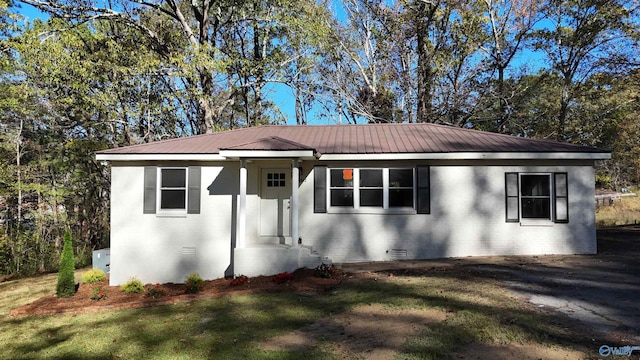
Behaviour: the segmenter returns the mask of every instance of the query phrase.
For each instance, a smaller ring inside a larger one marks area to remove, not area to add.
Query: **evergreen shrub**
[[[74,275],[75,266],[72,241],[70,232],[68,230],[64,235],[64,243],[58,273],[58,279],[56,289],[56,293],[58,297],[69,297],[74,295],[76,291]]]

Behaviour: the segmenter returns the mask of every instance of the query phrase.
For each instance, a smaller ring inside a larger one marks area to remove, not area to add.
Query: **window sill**
[[[543,227],[550,227],[554,225],[554,224],[551,220],[545,219],[541,220],[531,219],[521,219],[520,222],[520,226],[531,226],[536,227],[534,226]]]
[[[187,217],[187,213],[186,211],[182,212],[173,212],[161,211],[163,212],[158,211],[156,214],[156,217],[167,218],[185,218]]]
[[[371,208],[362,207],[357,209],[351,208],[329,207],[326,213],[333,214],[372,214],[395,215],[412,215],[417,214],[416,210],[412,208],[408,208],[404,209],[403,208],[393,209]]]

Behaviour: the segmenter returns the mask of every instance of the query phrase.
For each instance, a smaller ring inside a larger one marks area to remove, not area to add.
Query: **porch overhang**
[[[235,157],[240,161],[239,176],[239,199],[237,207],[237,217],[238,221],[236,231],[236,243],[234,249],[242,252],[246,245],[247,221],[247,184],[248,176],[247,163],[254,159],[287,160],[291,161],[291,176],[290,180],[291,184],[289,233],[291,236],[291,247],[295,248],[299,246],[299,195],[300,173],[300,165],[305,158],[316,159],[314,150],[308,150],[292,150],[276,151],[276,156],[266,156],[274,151],[254,150],[229,150],[229,159]],[[263,156],[254,156],[257,154],[262,153]]]
[[[228,159],[288,159],[311,160],[316,159],[320,156],[314,148],[290,140],[275,136],[263,138],[250,142],[226,148],[221,148],[219,154]]]
[[[275,150],[221,150],[220,155],[226,159],[232,160],[247,159],[289,159],[312,160],[317,159],[315,152],[312,150],[281,150],[283,151]]]

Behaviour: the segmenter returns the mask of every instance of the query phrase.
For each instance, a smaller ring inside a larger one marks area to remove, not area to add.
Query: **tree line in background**
[[[107,2],[81,0],[0,0],[0,274],[23,274],[57,269],[64,231],[72,231],[78,266],[86,264],[93,249],[108,246],[109,178],[107,167],[95,161],[94,152],[105,148],[264,124],[281,124],[289,120],[273,99],[277,96],[290,96],[297,124],[321,123],[430,122],[534,138],[551,139],[612,149],[614,159],[603,164],[597,177],[605,186],[618,187],[639,183],[640,155],[640,3],[633,0],[448,0],[248,0],[115,0]],[[49,19],[28,21],[17,14],[26,3],[49,15]]]

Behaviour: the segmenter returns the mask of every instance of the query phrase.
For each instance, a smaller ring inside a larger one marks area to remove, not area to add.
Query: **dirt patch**
[[[301,269],[293,273],[293,279],[283,284],[276,284],[273,280],[274,276],[263,276],[251,278],[247,283],[235,286],[230,285],[231,280],[219,279],[205,282],[203,290],[196,294],[186,294],[184,284],[162,284],[161,288],[165,290],[166,294],[157,298],[145,297],[143,293],[135,294],[128,294],[120,290],[120,286],[108,286],[108,281],[91,284],[81,284],[76,294],[69,298],[58,298],[53,294],[47,295],[37,300],[12,310],[10,316],[40,316],[67,313],[75,314],[86,313],[92,313],[117,309],[146,307],[192,301],[232,294],[236,295],[258,293],[294,292],[303,293],[320,293],[333,289],[342,282],[344,275],[340,272],[333,278],[323,278],[316,276],[313,270]],[[91,299],[94,289],[100,287],[105,290],[107,298],[99,301]]]
[[[263,342],[260,346],[263,350],[305,351],[321,344],[330,344],[331,350],[338,354],[341,359],[372,359],[377,360],[390,359],[402,353],[402,348],[407,339],[429,326],[446,320],[447,311],[432,309],[389,309],[379,304],[358,307],[351,311],[323,319],[299,329]],[[451,357],[457,359],[525,359],[576,360],[585,358],[585,353],[534,343],[512,343],[505,345],[475,343],[456,351],[452,351]]]
[[[581,352],[568,350],[555,347],[550,347],[539,344],[520,344],[512,343],[508,345],[498,345],[478,343],[474,343],[465,348],[463,352],[456,352],[452,354],[452,358],[460,359],[479,360],[485,359],[502,360],[520,359],[525,360],[536,360],[540,359],[555,360],[579,360],[585,358],[585,354]]]
[[[399,353],[407,339],[425,326],[445,320],[447,316],[445,311],[432,309],[422,310],[395,310],[387,309],[379,304],[358,307],[346,313],[326,318],[287,334],[273,338],[261,344],[261,348],[265,350],[284,350],[297,351],[309,349],[317,345],[320,341],[331,343],[334,351],[340,354],[342,358],[388,359]]]

